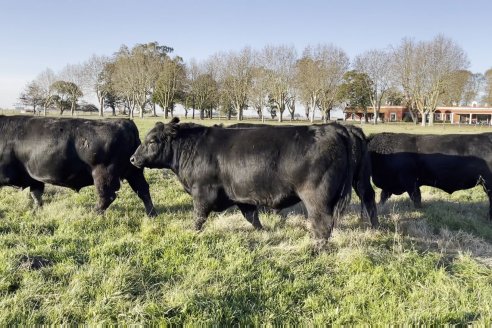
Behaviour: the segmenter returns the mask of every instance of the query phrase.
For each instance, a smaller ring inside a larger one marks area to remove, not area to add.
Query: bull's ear
[[[160,128],[164,126],[165,125],[161,122],[156,122],[155,125],[155,127],[159,127]]]
[[[178,124],[180,121],[178,117],[173,117],[170,122],[170,124]]]

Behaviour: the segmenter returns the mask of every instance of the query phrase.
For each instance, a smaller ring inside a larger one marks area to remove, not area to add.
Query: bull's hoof
[[[156,218],[158,215],[157,211],[156,211],[153,207],[151,211],[147,213],[147,216],[150,218]]]

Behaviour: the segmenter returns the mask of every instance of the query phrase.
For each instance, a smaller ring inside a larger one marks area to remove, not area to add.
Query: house
[[[492,107],[476,107],[472,106],[460,107],[452,107],[438,106],[434,114],[434,122],[439,122],[457,124],[481,124],[492,125]],[[383,122],[394,122],[411,121],[411,116],[407,106],[381,106],[379,116],[379,120]],[[362,108],[354,108],[348,107],[344,109],[345,120],[354,121],[360,121],[364,120],[364,112]],[[367,110],[367,115],[370,122],[374,117],[374,111],[370,106]],[[421,120],[420,115],[419,116],[419,120]]]

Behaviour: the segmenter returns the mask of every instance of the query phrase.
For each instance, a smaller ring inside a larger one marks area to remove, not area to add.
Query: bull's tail
[[[352,157],[352,142],[350,137],[346,131],[342,136],[341,140],[342,139],[345,147],[346,159],[346,167],[341,185],[338,193],[339,197],[334,207],[333,216],[335,220],[338,220],[344,212],[351,200],[352,190],[352,183],[354,171]]]

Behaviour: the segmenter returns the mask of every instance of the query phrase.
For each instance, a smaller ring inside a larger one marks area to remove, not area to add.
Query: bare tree
[[[36,77],[35,82],[40,88],[42,93],[43,103],[42,102],[43,110],[43,115],[46,116],[47,110],[53,103],[53,90],[52,86],[56,79],[55,73],[51,69],[47,68],[46,70],[42,72]]]
[[[105,97],[109,91],[107,80],[105,76],[107,72],[105,69],[110,61],[109,57],[103,56],[92,55],[90,59],[86,61],[83,65],[84,75],[85,73],[89,91],[90,89],[96,96],[98,100],[99,106],[99,116],[103,116],[105,104],[104,103]]]
[[[472,76],[471,72],[467,70],[458,70],[460,71],[451,72],[448,78],[447,87],[446,91],[441,98],[440,103],[446,106],[460,106],[465,100],[465,94],[468,83]]]
[[[294,86],[294,79],[296,68],[297,55],[294,46],[285,46],[266,46],[262,51],[262,60],[263,66],[268,74],[268,87],[270,102],[277,110],[277,114],[279,122],[282,122],[283,118],[283,112],[285,111],[287,103],[292,96],[289,91],[293,90]]]
[[[492,106],[492,69],[490,69],[485,72],[484,77],[484,85],[485,83],[484,90],[484,94],[482,102],[488,106]]]
[[[416,48],[416,44],[412,39],[404,38],[399,46],[393,49],[392,56],[393,57],[392,62],[391,73],[393,74],[395,83],[401,89],[404,96],[404,103],[408,109],[414,123],[418,124],[418,110],[416,106],[416,100],[415,86],[420,78],[421,72],[415,70],[417,60],[415,52]]]
[[[442,95],[448,92],[452,86],[452,74],[460,70],[466,69],[468,65],[467,57],[462,48],[453,41],[441,35],[439,35],[432,40],[427,42],[424,41],[417,43],[405,39],[399,49],[405,49],[408,65],[408,73],[406,74],[406,80],[400,80],[405,94],[408,94],[422,118],[422,126],[426,125],[426,118],[428,115],[429,125],[433,125],[434,115],[437,106],[442,99]],[[401,69],[401,65],[396,66]],[[401,53],[397,51],[396,54]]]
[[[215,61],[221,63],[217,66],[218,70],[217,73],[219,80],[221,93],[228,99],[227,103],[231,104],[236,112],[238,121],[243,119],[243,110],[247,107],[248,101],[248,96],[252,85],[253,69],[253,54],[251,49],[247,47],[238,52],[221,53],[215,56],[216,60]]]
[[[392,65],[391,60],[392,58],[389,52],[382,50],[370,50],[355,58],[355,69],[358,71],[367,75],[371,81],[371,86],[372,90],[370,98],[374,113],[374,123],[377,124],[382,101],[385,94],[391,86],[391,79],[392,77],[390,69]]]
[[[470,106],[473,101],[478,100],[478,96],[484,84],[485,80],[484,76],[482,74],[478,73],[472,73],[469,77],[465,86],[465,89],[463,97],[463,104],[466,106]]]
[[[264,121],[264,115],[263,110],[267,107],[268,101],[268,86],[267,73],[263,67],[255,65],[252,72],[252,81],[251,86],[248,97],[251,107],[255,109],[260,120]]]

